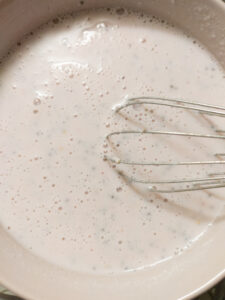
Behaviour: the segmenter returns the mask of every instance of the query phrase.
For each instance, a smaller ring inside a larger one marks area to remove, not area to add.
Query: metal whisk
[[[147,185],[149,191],[154,192],[163,193],[186,192],[191,191],[206,190],[225,187],[225,172],[217,172],[209,173],[205,176],[197,178],[183,178],[180,180],[175,179],[165,180],[139,180],[138,178],[134,178],[128,174],[124,174],[124,172],[118,171],[120,175],[124,177],[129,182],[139,183]],[[154,105],[180,109],[192,112],[198,113],[203,116],[225,117],[225,107],[224,107],[174,99],[170,99],[158,97],[137,97],[128,99],[113,107],[114,113],[120,113],[123,109],[137,105]],[[105,160],[116,165],[147,166],[155,166],[159,167],[166,166],[170,167],[183,166],[190,166],[199,165],[200,167],[204,165],[225,165],[225,160],[222,159],[225,153],[215,153],[214,157],[218,158],[214,160],[192,161],[157,161],[142,162],[117,158],[113,158],[108,156],[103,157]],[[113,136],[130,135],[149,135],[172,136],[204,139],[216,139],[225,140],[225,130],[214,129],[215,134],[205,134],[189,132],[153,130],[129,130],[115,131],[110,133],[105,137],[109,141]]]

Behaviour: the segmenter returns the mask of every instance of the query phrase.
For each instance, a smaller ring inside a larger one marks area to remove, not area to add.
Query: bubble
[[[146,39],[144,38],[140,38],[139,41],[141,43],[146,43]]]
[[[59,17],[58,19],[57,17],[52,20],[52,21],[54,24],[58,24],[60,22]]]
[[[41,100],[38,98],[37,98],[33,100],[33,103],[36,107],[36,105],[40,105],[41,104]]]
[[[116,13],[119,15],[123,15],[125,13],[125,9],[123,8],[118,8],[117,10],[116,8]]]

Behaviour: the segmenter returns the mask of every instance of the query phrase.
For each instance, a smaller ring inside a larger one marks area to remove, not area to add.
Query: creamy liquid
[[[129,129],[172,130],[212,133],[212,124],[224,125],[224,121],[211,117],[211,124],[201,116],[165,107],[140,105],[123,110],[123,116],[114,112],[112,107],[130,97],[137,96],[159,96],[174,97],[207,103],[223,105],[225,100],[224,73],[208,53],[191,38],[164,22],[150,16],[144,16],[119,9],[115,11],[104,10],[85,12],[77,15],[55,20],[25,39],[1,65],[0,79],[0,218],[2,226],[27,249],[48,260],[63,267],[86,272],[120,272],[140,269],[182,255],[204,234],[220,212],[223,205],[222,191],[163,194],[150,193],[145,184],[129,184],[117,171],[122,169],[127,176],[145,180],[203,176],[214,168],[179,168],[175,170],[170,168],[115,166],[104,160],[104,155],[137,161],[200,160],[215,159],[214,153],[224,151],[223,141],[203,141],[140,135],[118,136],[112,138],[110,144],[105,138],[110,132]]]

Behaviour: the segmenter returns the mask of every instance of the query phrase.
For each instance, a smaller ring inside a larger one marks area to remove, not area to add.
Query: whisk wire
[[[161,97],[135,97],[133,98],[127,99],[123,102],[121,104],[115,105],[113,109],[117,112],[118,112],[125,108],[129,106],[132,106],[137,104],[158,105],[166,106],[190,110],[197,111],[197,112],[216,116],[225,117],[225,107],[199,103],[197,102],[192,102],[184,100],[176,99],[169,99]],[[212,110],[202,109],[205,108],[215,109],[216,110]]]
[[[152,192],[165,193],[169,193],[193,191],[213,189],[218,188],[225,187],[225,176],[225,172],[214,172],[205,177],[199,178],[188,178],[180,180],[172,179],[174,180],[140,180],[126,175],[119,171],[120,174],[130,182],[144,184],[148,184],[148,190]],[[219,117],[225,117],[225,107],[223,107],[184,100],[176,99],[169,99],[161,97],[135,97],[133,98],[127,99],[121,103],[113,107],[113,110],[118,113],[125,108],[139,104],[142,105],[157,105],[194,111],[200,114],[204,114]],[[171,136],[194,138],[214,139],[223,140],[225,139],[225,130],[215,129],[216,134],[204,134],[187,132],[144,130],[140,131],[132,130],[117,131],[109,133],[106,137],[107,140],[116,135],[141,135],[145,134]],[[225,160],[219,159],[220,160],[197,161],[161,161],[157,162],[153,161],[148,162],[142,161],[139,162],[105,156],[104,159],[114,164],[121,164],[135,166],[168,166],[172,167],[179,166],[192,166],[196,165],[200,166],[207,165],[225,165]],[[225,153],[217,153],[214,155],[218,158],[225,156]],[[173,186],[169,188],[163,188],[161,187],[166,185]]]

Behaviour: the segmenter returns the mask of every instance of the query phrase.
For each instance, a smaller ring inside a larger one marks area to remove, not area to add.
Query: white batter
[[[207,121],[199,121],[199,117],[162,107],[139,106],[122,111],[130,120],[112,112],[112,107],[126,98],[140,95],[176,97],[207,103],[223,105],[225,99],[224,74],[215,61],[192,39],[167,24],[150,16],[144,16],[119,9],[115,11],[104,10],[88,12],[60,19],[56,19],[23,41],[1,65],[0,79],[0,218],[2,226],[29,250],[46,259],[67,268],[87,272],[123,272],[151,266],[182,253],[201,237],[219,213],[224,201],[204,192],[159,195],[148,192],[146,186],[131,186],[124,181],[113,166],[103,160],[104,155],[121,157],[138,161],[167,160],[193,160],[212,159],[213,153],[222,151],[224,143],[212,141],[207,145],[197,141],[177,140],[165,141],[157,137],[143,136],[115,137],[113,141],[118,153],[113,153],[112,146],[105,140],[105,136],[114,130],[147,128],[152,129],[168,129],[190,131],[210,131]],[[197,177],[198,171],[203,174],[207,170],[180,170],[156,169],[149,167],[120,167],[125,173],[138,179],[158,178],[181,178],[185,173]],[[221,127],[225,123],[220,120]]]

